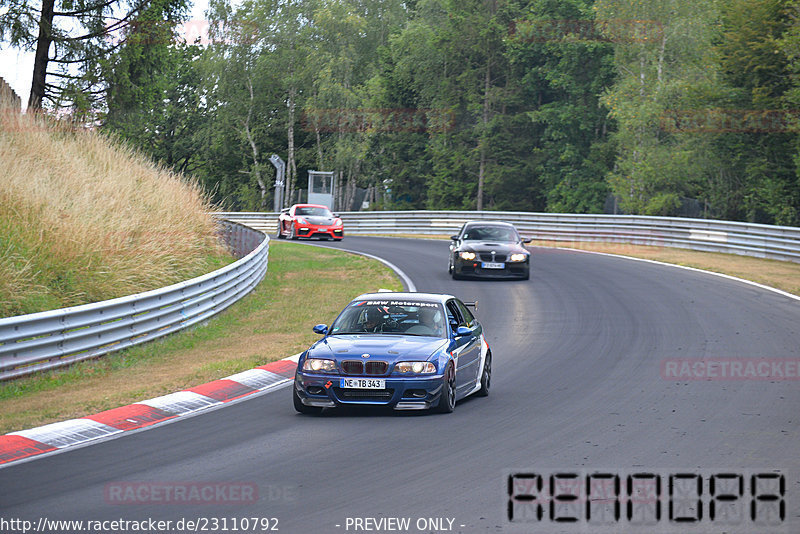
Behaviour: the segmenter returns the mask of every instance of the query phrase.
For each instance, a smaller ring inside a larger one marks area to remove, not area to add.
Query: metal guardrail
[[[730,253],[763,258],[800,262],[800,228],[703,219],[616,215],[552,214],[544,213],[484,211],[388,211],[384,212],[349,212],[339,213],[344,223],[345,235],[357,234],[390,235],[452,235],[467,220],[499,220],[513,223],[524,236],[546,241],[589,242],[606,242],[675,247],[703,251]],[[237,213],[217,213],[216,216],[239,222],[269,233],[276,233],[278,213],[241,212]]]
[[[222,221],[223,237],[236,257],[242,258],[232,264],[202,276],[163,288],[125,297],[91,304],[0,319],[0,379],[8,379],[62,366],[102,355],[161,337],[204,321],[223,310],[250,292],[264,277],[268,264],[269,238],[265,234],[234,222]]]

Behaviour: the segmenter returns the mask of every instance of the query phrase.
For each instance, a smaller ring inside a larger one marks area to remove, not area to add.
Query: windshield
[[[309,216],[332,217],[332,214],[328,208],[322,207],[297,207],[295,211],[295,215]]]
[[[489,241],[512,242],[518,241],[518,236],[516,232],[513,228],[498,226],[471,226],[465,230],[462,239],[472,241]]]
[[[357,301],[349,305],[334,322],[330,330],[330,335],[363,333],[444,337],[446,332],[443,309],[438,303],[406,301]]]

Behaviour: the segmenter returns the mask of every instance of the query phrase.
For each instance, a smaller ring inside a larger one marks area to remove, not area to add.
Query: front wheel
[[[455,373],[451,365],[445,376],[442,387],[442,391],[436,411],[440,413],[452,413],[454,410],[456,402],[456,390]]]
[[[295,226],[293,222],[290,227],[289,239],[292,240],[297,240],[298,238],[295,231]]]
[[[302,414],[319,414],[323,409],[319,407],[307,406],[304,404],[299,396],[295,387],[293,387],[293,401],[294,407],[296,411]]]
[[[485,397],[489,395],[489,392],[491,380],[491,371],[492,359],[491,352],[487,352],[483,370],[480,380],[481,387],[478,391],[476,395]]]

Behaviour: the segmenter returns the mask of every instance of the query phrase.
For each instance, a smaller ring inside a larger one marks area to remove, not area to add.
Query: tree
[[[105,102],[107,109],[103,123],[104,129],[118,135],[155,159],[182,173],[192,172],[199,163],[198,156],[197,132],[201,130],[206,106],[201,82],[200,59],[202,50],[199,46],[183,43],[176,31],[176,24],[179,14],[164,11],[172,6],[154,1],[127,30],[124,45],[101,63],[102,80],[105,87]]]
[[[615,65],[618,76],[614,85],[604,92],[603,101],[619,127],[612,137],[617,149],[615,166],[608,176],[609,183],[623,210],[632,213],[659,215],[674,215],[678,212],[681,197],[697,197],[709,169],[701,165],[709,140],[665,126],[671,111],[684,111],[707,105],[719,96],[720,90],[710,52],[712,39],[717,26],[716,4],[711,0],[700,0],[688,3],[681,0],[630,2],[622,0],[598,0],[595,5],[597,21],[628,21],[621,26],[609,24],[605,34],[615,42]],[[643,28],[645,33],[629,33],[631,28]]]
[[[749,2],[734,0],[721,5],[721,32],[714,48],[718,58],[722,79],[730,88],[723,105],[727,109],[743,111],[737,117],[741,123],[746,114],[755,115],[760,111],[771,113],[780,111],[786,106],[793,109],[798,101],[792,88],[797,82],[797,56],[791,51],[797,32],[797,20],[791,17],[797,14],[796,2],[785,0],[756,0]],[[727,133],[717,140],[716,147],[721,156],[720,174],[725,178],[720,184],[731,198],[726,200],[720,192],[716,196],[726,201],[720,216],[757,222],[793,225],[800,224],[800,185],[796,158],[797,134],[789,120],[774,123],[774,127],[764,129],[744,127],[742,131]]]
[[[124,39],[119,38],[150,4],[150,0],[60,0],[42,0],[40,4],[35,0],[0,0],[0,8],[6,7],[8,11],[0,20],[0,38],[24,49],[35,51],[32,85],[28,108],[33,111],[40,110],[47,100],[53,107],[71,107],[83,110],[90,109],[105,91],[98,86],[100,61],[123,44]],[[178,13],[185,9],[185,0],[171,0],[161,5],[163,13]]]
[[[525,137],[530,144],[532,173],[536,176],[546,210],[553,212],[601,212],[609,190],[605,177],[612,167],[615,154],[610,136],[615,129],[615,122],[607,116],[609,111],[601,103],[599,97],[616,79],[613,62],[614,48],[599,32],[600,25],[595,23],[591,0],[556,1],[536,0],[514,21],[514,31],[509,42],[510,61],[523,89],[520,100],[530,103],[526,115],[532,127]]]

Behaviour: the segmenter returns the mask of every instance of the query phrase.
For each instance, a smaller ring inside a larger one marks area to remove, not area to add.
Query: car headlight
[[[300,224],[305,225],[309,224],[305,219],[301,217],[297,217],[296,220],[296,222]]]
[[[527,254],[521,253],[515,253],[510,256],[510,261],[513,262],[521,262],[526,260],[527,256]]]
[[[338,227],[343,225],[342,220],[337,218],[334,222],[334,226]]]
[[[430,362],[418,361],[410,361],[406,362],[400,362],[395,365],[395,370],[400,373],[428,374],[432,374],[436,372],[436,368],[434,364]]]
[[[314,358],[309,358],[304,361],[303,368],[304,371],[321,372],[331,372],[336,371],[336,365],[333,360]]]
[[[466,251],[464,252],[460,252],[459,255],[462,259],[467,260],[474,260],[476,256],[477,255],[473,252]]]

